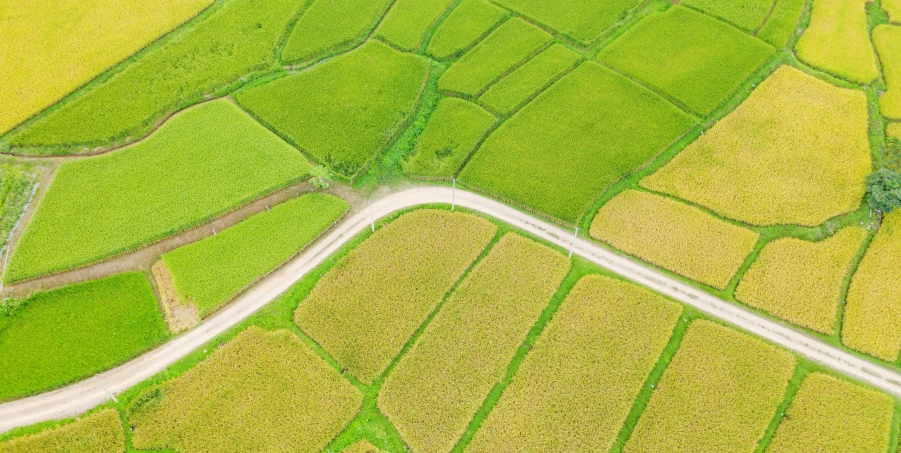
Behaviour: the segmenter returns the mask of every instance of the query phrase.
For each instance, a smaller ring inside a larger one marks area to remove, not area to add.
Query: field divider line
[[[360,210],[338,224],[302,253],[252,287],[228,305],[187,332],[129,362],[95,376],[113,396],[161,372],[196,349],[206,344],[275,299],[332,255],[358,234],[370,228],[370,215],[379,219],[405,209],[431,204],[450,204],[453,200],[457,206],[485,214],[566,250],[572,246],[574,253],[629,280],[647,287],[755,335],[784,347],[826,367],[892,394],[901,398],[901,373],[868,361],[732,303],[722,300],[582,238],[572,239],[572,231],[552,224],[503,203],[459,188],[423,186],[392,193],[372,202],[372,215],[366,209]],[[89,379],[65,387],[0,405],[0,433],[19,427],[49,420],[73,417],[106,402],[110,396]]]

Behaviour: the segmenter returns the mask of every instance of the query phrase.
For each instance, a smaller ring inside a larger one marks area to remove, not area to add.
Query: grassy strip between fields
[[[429,41],[426,52],[430,56],[438,60],[446,60],[458,57],[467,51],[509,16],[509,12],[483,0],[463,0],[437,28]]]
[[[796,46],[796,53],[799,59],[806,63],[830,73],[860,84],[868,84],[874,81],[879,75],[875,53],[870,40],[865,4],[868,0],[812,0],[813,4],[810,24],[802,35]]]
[[[107,408],[68,424],[31,435],[20,437],[7,442],[0,443],[0,453],[124,453],[126,449],[126,441],[121,420],[116,410]]]
[[[281,58],[287,62],[305,62],[322,58],[357,45],[365,38],[382,18],[393,2],[389,0],[311,0],[312,4],[302,15],[294,27],[282,51]]]

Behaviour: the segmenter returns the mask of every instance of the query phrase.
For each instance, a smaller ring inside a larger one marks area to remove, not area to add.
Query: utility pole
[[[571,258],[573,253],[574,245],[579,229],[579,227],[576,227],[575,229],[573,238],[571,244],[568,257]]]
[[[374,226],[374,217],[372,211],[371,205],[371,201],[369,200],[367,200],[369,211],[371,223],[371,230],[374,234],[375,229]]]

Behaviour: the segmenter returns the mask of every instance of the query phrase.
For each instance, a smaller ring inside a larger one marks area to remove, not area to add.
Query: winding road
[[[633,260],[582,239],[574,239],[573,232],[551,224],[492,199],[470,192],[443,187],[417,187],[388,195],[372,203],[371,209],[363,209],[337,225],[304,252],[248,290],[229,305],[206,320],[192,330],[129,362],[91,378],[60,389],[0,405],[0,433],[18,427],[53,419],[72,417],[103,403],[115,395],[164,370],[172,364],[246,318],[281,294],[357,234],[370,227],[373,218],[380,218],[401,210],[425,204],[450,203],[483,213],[566,249],[632,281],[657,291],[758,336],[782,346],[836,371],[901,397],[901,373],[875,364],[729,302],[720,299],[678,281]]]

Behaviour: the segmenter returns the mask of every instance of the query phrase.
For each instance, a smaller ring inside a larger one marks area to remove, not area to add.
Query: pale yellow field
[[[901,139],[901,123],[892,123],[887,126],[886,130],[886,134],[888,137]]]
[[[118,413],[113,409],[105,409],[74,422],[57,428],[47,429],[36,434],[15,438],[10,441],[0,443],[0,453],[122,453],[126,452],[124,429]]]
[[[857,209],[864,195],[864,179],[871,170],[871,158],[868,137],[868,113],[866,96],[863,91],[839,88],[790,67],[782,66],[756,88],[746,101],[689,146],[664,167],[641,181],[643,187],[677,196],[706,207],[728,218],[756,225],[795,224],[815,227],[832,217]]]
[[[0,79],[0,135],[52,104],[101,73],[189,19],[213,3],[213,0],[162,0],[154,1],[132,0],[110,1],[82,0],[27,1],[11,0],[0,0]]]
[[[757,233],[720,220],[694,207],[660,196],[641,191],[629,190],[613,198],[601,208],[591,224],[590,236],[625,252],[696,281],[721,289],[726,287],[730,280],[753,249],[759,237]]]
[[[879,74],[875,55],[869,39],[865,6],[868,0],[814,0],[810,24],[802,35],[795,48],[797,56],[806,63],[853,82],[868,84],[877,78]]]
[[[850,266],[866,236],[866,230],[858,227],[849,227],[820,242],[809,242],[794,238],[777,239],[764,247],[757,259],[743,277],[736,291],[736,298],[740,301],[798,325],[826,334],[833,334],[843,284]]]
[[[901,0],[882,0],[881,4],[883,8],[888,14],[892,23],[901,23]]]
[[[901,209],[886,216],[881,226],[852,279],[847,298],[842,334],[843,343],[852,348],[892,362],[897,359],[901,348],[901,278]]]
[[[901,120],[901,26],[887,25],[880,25],[875,28],[872,35],[874,43],[881,61],[883,73],[888,89],[880,98],[880,111],[883,116],[890,119]]]

